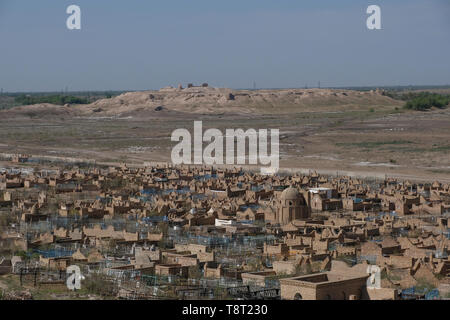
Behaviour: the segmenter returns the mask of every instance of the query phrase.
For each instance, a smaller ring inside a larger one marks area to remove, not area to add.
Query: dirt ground
[[[280,129],[280,168],[305,171],[312,170],[329,174],[334,173],[383,178],[387,176],[413,180],[450,181],[450,109],[421,112],[403,111],[398,104],[380,107],[366,107],[349,111],[344,108],[333,111],[323,108],[293,111],[289,113],[251,114],[236,113],[212,114],[196,114],[167,110],[142,116],[138,114],[125,117],[79,117],[0,118],[0,152],[4,155],[16,153],[27,153],[35,156],[73,158],[108,163],[126,162],[136,164],[169,161],[172,148],[177,142],[170,141],[171,132],[178,128],[186,128],[193,134],[193,120],[203,120],[203,129],[218,128],[224,133],[227,128]]]
[[[89,293],[85,288],[74,292],[67,289],[67,287],[63,284],[53,285],[42,285],[34,286],[33,277],[29,276],[25,278],[23,285],[20,285],[20,276],[9,274],[0,276],[0,292],[2,289],[4,293],[9,293],[15,296],[20,296],[22,293],[27,292],[31,294],[33,300],[100,300],[103,298],[98,295]]]

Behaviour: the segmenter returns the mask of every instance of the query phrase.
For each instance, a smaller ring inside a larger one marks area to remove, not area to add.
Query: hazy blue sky
[[[6,91],[43,91],[60,90],[68,86],[69,90],[158,89],[167,85],[207,82],[214,86],[238,88],[248,88],[253,86],[270,88],[316,86],[319,79],[324,86],[404,85],[415,84],[450,84],[450,0],[440,0],[215,0],[0,0],[0,86]],[[66,7],[71,4],[80,5],[82,12],[82,29],[70,31],[66,27]],[[380,5],[382,12],[382,30],[367,30],[366,25],[366,8],[372,4]]]

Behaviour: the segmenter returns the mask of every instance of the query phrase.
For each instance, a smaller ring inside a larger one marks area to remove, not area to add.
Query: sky
[[[212,86],[234,88],[252,88],[255,82],[257,88],[280,88],[315,87],[320,80],[322,87],[358,86],[433,85],[450,85],[450,1],[442,0],[186,0],[0,0],[0,86],[6,92],[29,91],[61,91],[67,87],[69,91],[100,90],[138,90],[157,89],[170,85],[207,82]],[[73,3],[81,8],[81,30],[68,30],[66,8]],[[381,7],[381,30],[367,30],[367,7],[374,4]]]

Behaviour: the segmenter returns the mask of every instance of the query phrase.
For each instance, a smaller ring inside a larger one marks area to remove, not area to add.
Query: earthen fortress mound
[[[363,91],[328,89],[285,89],[263,90],[237,90],[222,88],[200,87],[178,88],[167,87],[159,90],[132,92],[125,93],[113,98],[100,100],[88,105],[58,106],[58,116],[70,115],[87,116],[150,116],[154,114],[181,113],[208,114],[271,114],[309,112],[319,111],[324,112],[340,112],[367,109],[374,107],[380,108],[400,105],[400,102],[383,95],[381,91]],[[48,116],[49,112],[44,111],[50,108],[53,114],[55,106],[47,105],[35,105],[16,108],[6,111],[11,115],[28,115],[32,112],[35,117],[41,113]]]
[[[348,107],[352,109],[371,106],[396,105],[398,102],[375,91],[365,92],[346,90],[316,89],[291,89],[269,90],[235,90],[222,88],[196,87],[181,89],[168,87],[157,91],[132,92],[126,93],[111,99],[105,99],[99,100],[88,106],[83,107],[85,112],[96,112],[111,115],[120,114],[124,115],[133,112],[148,110],[155,111],[172,111],[205,114],[221,113],[266,114],[314,111],[318,109],[322,111],[336,111]]]

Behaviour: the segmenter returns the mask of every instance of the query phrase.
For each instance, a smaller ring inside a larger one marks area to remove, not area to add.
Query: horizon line
[[[346,89],[350,90],[365,89],[369,90],[372,89],[383,89],[388,88],[392,89],[399,88],[405,89],[406,88],[427,88],[431,89],[436,88],[450,88],[450,84],[441,84],[437,85],[429,84],[410,84],[408,85],[359,85],[337,86],[309,86],[307,85],[303,87],[266,87],[248,88],[242,87],[238,88],[228,87],[218,87],[210,86],[210,88],[215,88],[237,90],[278,90],[301,89]],[[9,94],[32,93],[50,93],[54,94],[81,93],[104,92],[104,93],[113,92],[133,92],[154,91],[158,91],[164,87],[157,89],[152,88],[144,89],[106,89],[98,90],[94,89],[90,90],[65,90],[43,91],[6,91],[2,88],[1,95]],[[193,87],[202,87],[200,85]]]

